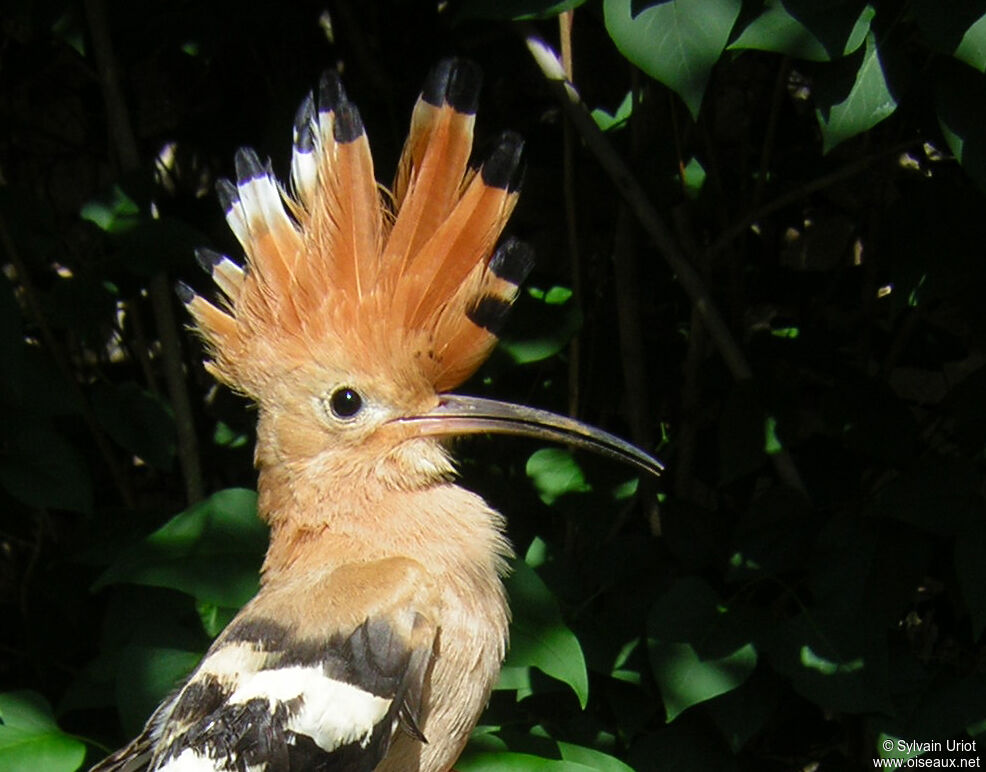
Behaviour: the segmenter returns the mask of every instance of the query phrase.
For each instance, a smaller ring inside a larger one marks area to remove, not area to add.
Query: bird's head
[[[522,142],[516,134],[504,133],[478,168],[469,167],[480,74],[472,63],[447,59],[433,70],[413,112],[409,134],[391,191],[378,187],[362,120],[333,72],[323,78],[318,93],[304,100],[295,121],[290,193],[284,191],[251,149],[237,152],[237,182],[220,181],[218,188],[229,224],[246,252],[246,268],[220,254],[200,249],[199,259],[225,295],[217,307],[182,284],[178,290],[210,352],[209,370],[221,381],[257,401],[260,411],[258,465],[295,467],[356,485],[370,477],[390,488],[421,487],[447,477],[453,471],[441,439],[463,433],[494,432],[531,435],[591,447],[656,472],[659,462],[619,439],[566,418],[517,405],[449,394],[488,357],[498,330],[533,262],[528,246],[512,238],[496,244],[516,202]]]

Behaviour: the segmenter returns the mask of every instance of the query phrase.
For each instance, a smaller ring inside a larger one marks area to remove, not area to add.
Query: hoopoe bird
[[[473,373],[491,352],[499,327],[532,263],[529,247],[514,239],[497,242],[516,202],[522,140],[513,133],[502,134],[478,170],[469,166],[481,73],[466,60],[446,60],[433,69],[412,113],[410,130],[391,191],[378,188],[361,117],[333,72],[302,102],[294,125],[290,193],[283,190],[252,149],[236,153],[236,184],[221,180],[217,189],[230,226],[246,254],[246,269],[219,253],[200,251],[198,257],[225,297],[216,306],[181,284],[178,289],[212,358],[206,366],[217,379],[254,400],[259,408],[256,454],[260,514],[271,526],[260,591],[220,634],[186,683],[157,709],[138,738],[94,768],[103,772],[162,772],[328,770],[446,772],[458,758],[489,697],[506,651],[509,613],[501,580],[511,553],[502,518],[478,496],[453,484],[454,466],[444,442],[451,436],[482,431],[531,435],[593,448],[657,474],[661,465],[652,457],[612,435],[543,410],[447,393]]]

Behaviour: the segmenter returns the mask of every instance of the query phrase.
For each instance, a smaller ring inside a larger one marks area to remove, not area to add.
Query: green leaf
[[[740,687],[723,695],[708,703],[707,710],[709,717],[722,734],[734,754],[738,754],[750,739],[760,732],[776,714],[781,701],[781,690],[777,679],[766,679],[753,676]]]
[[[15,691],[0,694],[0,768],[11,772],[37,770],[48,772],[73,772],[81,767],[86,753],[86,747],[84,743],[60,730],[55,722],[51,708],[45,698],[33,691]]]
[[[824,3],[817,0],[768,0],[761,14],[751,21],[729,48],[734,49],[752,49],[775,52],[806,60],[822,62],[848,55],[857,50],[863,43],[875,13],[872,5],[866,4],[861,10],[858,0],[830,0]]]
[[[522,561],[515,561],[511,575],[505,581],[513,614],[510,648],[504,667],[536,667],[547,675],[569,685],[576,694],[583,709],[587,703],[589,686],[585,659],[578,639],[564,623],[557,601],[548,587],[533,569]]]
[[[623,126],[630,117],[633,111],[632,91],[628,91],[620,104],[612,114],[601,108],[597,108],[591,111],[591,116],[601,131],[610,131]]]
[[[543,300],[548,305],[564,305],[574,294],[572,289],[565,287],[556,285],[551,287],[548,291],[543,294]]]
[[[614,757],[597,750],[559,741],[558,746],[563,760],[576,763],[601,772],[634,772],[632,768]]]
[[[175,589],[211,604],[238,609],[257,592],[259,569],[267,542],[267,528],[256,515],[256,493],[243,489],[228,489],[219,492],[175,517],[139,544],[122,555],[95,583],[94,589],[113,583],[124,582]]]
[[[526,292],[520,295],[513,311],[510,329],[531,332],[525,337],[518,337],[517,333],[505,332],[498,346],[517,364],[525,364],[540,361],[555,355],[565,347],[581,326],[582,318],[578,306],[571,301],[572,291],[566,287],[553,286],[546,291],[536,287],[528,287]]]
[[[139,388],[134,382],[119,384],[99,384],[92,390],[92,406],[97,418],[110,437],[121,446],[155,468],[165,470],[171,466],[175,454],[176,440],[174,421],[170,411],[155,397]]]
[[[104,231],[111,234],[119,234],[124,233],[136,227],[140,219],[140,214],[138,206],[128,194],[118,185],[113,185],[107,192],[83,205],[80,211],[80,217],[84,220],[91,222]]]
[[[226,423],[220,420],[216,424],[213,434],[213,442],[219,446],[234,449],[245,446],[249,441],[249,436],[245,433],[236,431]]]
[[[224,607],[202,601],[196,602],[196,609],[202,624],[203,629],[210,638],[214,638],[230,623],[237,613],[237,609]]]
[[[848,713],[893,712],[893,705],[887,692],[886,644],[875,643],[866,637],[868,621],[857,607],[847,609],[811,608],[779,627],[768,648],[769,659],[778,672],[787,676],[796,690],[808,699],[822,707]]]
[[[161,669],[161,662],[154,664],[153,650],[186,652],[185,664],[196,661],[207,648],[208,641],[194,623],[194,602],[185,595],[170,590],[132,585],[118,586],[106,599],[107,609],[101,623],[100,654],[84,668],[59,703],[62,711],[90,710],[96,708],[118,708],[126,735],[138,733],[147,716],[173,688],[176,680],[188,672],[188,667],[171,669],[163,677],[152,674]],[[131,700],[122,708],[120,699]]]
[[[81,17],[81,13],[70,7],[63,7],[61,16],[52,24],[51,30],[53,35],[75,51],[81,58],[87,58],[86,47],[87,42],[85,24]]]
[[[635,495],[639,487],[639,478],[635,477],[617,485],[611,489],[610,493],[615,501],[623,501],[628,499]]]
[[[456,771],[461,772],[499,772],[503,770],[513,770],[517,772],[590,772],[598,768],[570,761],[563,761],[547,759],[532,755],[512,752],[487,752],[464,753],[456,763]]]
[[[828,152],[842,142],[873,127],[893,113],[897,107],[897,102],[890,89],[885,63],[874,32],[867,32],[865,50],[845,60],[842,67],[834,67],[824,70],[816,90],[816,100],[819,105],[816,114],[823,135],[823,152]],[[852,84],[847,93],[843,86],[850,79]]]
[[[738,688],[749,676],[757,664],[757,653],[752,643],[731,629],[728,610],[722,605],[713,589],[696,576],[678,580],[653,606],[648,617],[648,651],[653,672],[663,699],[669,724],[687,708]]]
[[[457,20],[476,19],[517,20],[551,18],[581,5],[587,0],[465,0],[458,4]]]
[[[682,712],[693,705],[698,704],[730,691],[740,686],[753,670],[757,661],[756,651],[752,644],[747,644],[731,654],[714,660],[702,660],[691,644],[652,641],[650,647],[652,668],[664,701],[668,722],[672,721]]]
[[[679,94],[693,116],[697,117],[710,73],[725,47],[741,6],[740,0],[672,0],[651,4],[634,16],[632,0],[604,0],[605,24],[610,36],[622,54],[635,65]]]
[[[470,735],[469,742],[465,754],[471,754],[489,752],[505,752],[509,749],[505,741],[496,734],[501,728],[498,726],[485,724],[479,724],[473,730]]]
[[[968,64],[982,72],[986,66],[986,16],[982,3],[975,0],[968,2],[950,3],[946,10],[940,0],[913,0],[911,9],[918,28],[931,46],[940,51]]]
[[[986,14],[984,14],[967,29],[954,53],[956,58],[972,66],[981,72],[986,71]]]
[[[73,446],[58,433],[44,424],[33,424],[29,421],[12,420],[0,431],[5,453],[0,457],[0,483],[12,496],[32,507],[63,509],[86,513],[92,511],[93,495],[89,471],[83,459]]]
[[[852,512],[828,518],[815,540],[809,578],[801,596],[805,599],[800,613],[762,636],[763,646],[775,671],[788,677],[796,691],[819,706],[847,713],[894,712],[893,691],[890,681],[890,668],[887,630],[896,628],[904,610],[912,605],[914,588],[926,577],[927,541],[915,529]]]
[[[531,668],[526,666],[514,666],[506,665],[502,667],[494,690],[499,691],[512,691],[516,693],[516,701],[520,701],[532,695],[534,691],[531,679]]]
[[[986,78],[980,73],[960,64],[943,62],[936,73],[935,101],[939,123],[949,148],[966,171],[982,190],[986,189],[986,108]]]
[[[533,453],[529,458],[526,465],[526,473],[536,488],[542,501],[549,506],[562,496],[567,494],[587,492],[592,490],[573,454],[565,448],[543,448]]]
[[[532,568],[536,569],[545,564],[549,558],[549,551],[547,543],[539,537],[535,537],[531,542],[524,556],[524,562]]]
[[[162,647],[134,644],[126,647],[121,651],[116,674],[116,699],[122,722],[128,734],[138,733],[145,721],[167,695],[190,674],[200,661],[203,653]]]
[[[698,159],[693,156],[685,166],[682,172],[682,182],[686,196],[692,200],[697,199],[700,195],[706,179],[706,171]]]

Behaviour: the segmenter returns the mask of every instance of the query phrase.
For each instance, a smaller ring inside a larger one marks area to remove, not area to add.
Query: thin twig
[[[681,251],[669,229],[650,201],[646,193],[631,171],[594,122],[574,86],[567,78],[556,54],[531,26],[523,26],[523,32],[527,46],[581,137],[630,207],[670,267],[697,310],[702,316],[707,331],[732,375],[738,381],[753,380],[752,370],[746,358],[718,310],[702,279]],[[802,480],[786,449],[770,455],[776,472],[784,483],[801,491],[805,490]]]
[[[585,143],[595,156],[674,272],[682,286],[701,313],[730,371],[737,380],[748,380],[752,378],[752,372],[746,359],[718,311],[712,298],[698,274],[682,253],[665,223],[651,204],[645,191],[626,164],[595,124],[573,85],[567,80],[554,52],[534,31],[525,33],[528,47]]]
[[[642,308],[640,275],[637,245],[637,228],[625,202],[621,202],[617,218],[613,249],[614,255],[614,278],[617,297],[617,313],[622,366],[627,397],[627,407],[631,422],[631,439],[642,447],[652,448],[653,438],[648,381],[642,335],[644,326]],[[634,106],[627,127],[631,137],[631,154],[635,162],[643,158],[643,124],[639,110],[641,105],[639,76],[636,68],[631,66],[631,102]]]
[[[653,397],[649,390],[645,351],[641,332],[643,328],[641,295],[637,243],[637,224],[627,205],[622,201],[617,216],[613,245],[613,263],[615,290],[618,299],[617,306],[618,341],[626,398],[626,410],[632,442],[643,448],[652,448],[654,444],[651,403]],[[653,494],[655,481],[648,477],[641,479],[641,501],[644,505],[646,517],[656,528],[660,529],[660,512]],[[611,536],[619,532],[632,513],[633,508],[623,508],[610,531]]]
[[[175,414],[178,457],[182,469],[188,504],[204,499],[205,489],[200,460],[198,442],[185,375],[179,333],[180,328],[174,312],[171,284],[166,274],[162,270],[151,277],[149,292],[161,343],[162,362],[169,394]]]
[[[159,271],[150,281],[149,294],[161,345],[162,361],[170,400],[175,414],[178,455],[185,484],[187,501],[191,503],[204,498],[204,485],[191,405],[185,380],[178,326],[172,303],[169,279],[164,271]],[[125,173],[134,171],[140,167],[139,152],[120,84],[118,68],[112,44],[104,0],[86,0],[85,5],[100,82],[106,106],[107,122],[112,146],[117,154],[120,170]]]
[[[574,158],[575,144],[572,128],[566,121],[563,126],[562,144],[563,150],[563,169],[562,182],[567,244],[569,254],[572,290],[575,307],[581,309],[583,300],[582,287],[582,269],[578,235],[575,187],[575,163]],[[573,417],[579,417],[581,390],[581,335],[576,331],[569,344],[568,381],[568,413]],[[572,45],[572,26],[574,10],[569,10],[558,16],[563,66],[568,79],[573,79]]]
[[[619,347],[626,399],[626,411],[629,421],[630,437],[639,447],[652,448],[654,444],[651,402],[653,397],[650,391],[642,332],[644,328],[642,308],[638,242],[638,226],[626,202],[621,200],[616,220],[613,243],[613,266],[615,290],[618,301],[616,305]],[[643,122],[640,110],[644,103],[640,97],[640,81],[637,69],[630,65],[632,111],[627,126],[631,139],[631,158],[635,162],[643,157]],[[661,531],[661,516],[655,495],[655,481],[643,477],[640,498],[647,520],[657,532]],[[614,535],[620,531],[635,509],[627,507],[620,512],[609,534]]]
[[[577,222],[577,210],[575,192],[575,142],[571,126],[566,122],[563,127],[562,145],[563,157],[562,191],[563,195],[567,243],[570,260],[572,300],[576,308],[583,311],[582,271]],[[575,418],[579,417],[581,397],[581,363],[582,345],[581,334],[577,331],[569,342],[568,381],[568,414]],[[560,44],[563,66],[568,77],[573,78],[572,25],[575,10],[569,10],[560,14],[558,18]],[[573,555],[578,527],[571,518],[567,518],[565,524],[565,539],[564,548],[566,555]]]

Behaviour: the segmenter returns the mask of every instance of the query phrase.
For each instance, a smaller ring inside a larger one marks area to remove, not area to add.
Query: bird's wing
[[[262,590],[220,636],[185,686],[158,713],[138,739],[95,769],[101,772],[121,772],[144,769],[149,752],[152,757],[149,769],[161,772],[252,769],[279,770],[340,769],[370,772],[384,758],[398,730],[422,740],[422,696],[430,669],[437,630],[432,622],[437,594],[423,568],[413,560],[394,558],[338,568],[302,582]]]
[[[175,692],[158,707],[147,722],[141,734],[125,746],[109,756],[91,768],[90,772],[145,772],[148,768],[154,748],[154,740],[160,733],[159,728],[162,721],[169,713],[179,692]]]
[[[148,768],[151,752],[151,741],[147,730],[126,746],[117,751],[91,768],[90,772],[143,772]]]

